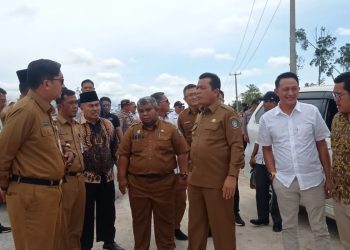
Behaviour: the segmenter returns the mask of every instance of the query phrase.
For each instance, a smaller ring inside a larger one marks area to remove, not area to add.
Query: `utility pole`
[[[236,112],[237,112],[239,111],[238,98],[237,82],[237,75],[241,75],[241,72],[237,73],[236,71],[235,73],[231,73],[229,74],[230,76],[234,75],[235,77],[235,86],[236,102]]]
[[[290,0],[290,71],[294,73],[297,73],[296,62],[296,29],[295,10],[295,0]]]

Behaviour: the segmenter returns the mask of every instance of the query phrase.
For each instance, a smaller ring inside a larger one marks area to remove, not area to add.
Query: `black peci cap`
[[[99,101],[99,99],[96,92],[94,91],[90,91],[92,92],[85,92],[80,94],[80,104],[86,103],[90,102]]]

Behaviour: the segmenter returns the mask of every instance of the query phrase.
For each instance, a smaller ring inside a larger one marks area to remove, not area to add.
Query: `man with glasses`
[[[118,116],[115,115],[110,112],[111,110],[111,99],[107,97],[101,97],[100,100],[103,112],[102,117],[111,121],[115,129],[115,133],[118,138],[119,141],[121,141],[122,135],[122,131],[120,126],[120,122]]]
[[[73,158],[67,159],[68,155],[63,155],[61,146],[58,136],[58,132],[51,115],[54,108],[50,105],[51,101],[60,97],[64,78],[60,70],[61,66],[59,63],[45,59],[41,59],[31,62],[28,66],[28,83],[30,90],[27,96],[20,100],[16,104],[7,116],[6,123],[0,135],[0,183],[2,199],[6,199],[16,249],[56,249],[56,239],[60,225],[59,219],[62,201],[62,195],[60,187],[61,181],[64,175],[65,165]]]
[[[117,116],[118,116],[120,122],[120,126],[123,134],[125,134],[126,130],[133,124],[134,120],[133,116],[130,111],[131,111],[130,100],[126,99],[122,100],[120,105],[121,109]]]
[[[168,115],[168,114],[170,110],[170,103],[167,97],[164,93],[165,92],[157,92],[151,95],[151,97],[152,97],[157,101],[159,109],[158,111],[159,115],[159,118],[162,120],[167,121],[171,123],[171,121]]]
[[[298,217],[299,207],[301,202],[305,205],[314,239],[315,244],[314,249],[323,250],[330,250],[330,238],[326,222],[325,207],[325,198],[331,198],[332,183],[330,172],[331,164],[327,145],[325,139],[331,135],[318,109],[314,105],[298,102],[297,98],[299,93],[299,80],[296,74],[289,71],[278,76],[275,82],[275,91],[280,99],[279,105],[265,113],[260,119],[258,143],[262,147],[265,164],[271,174],[273,187],[276,193],[282,221],[282,237],[284,250],[300,249],[298,238]]]
[[[350,152],[350,72],[346,72],[336,77],[334,81],[335,83],[333,93],[336,104],[339,112],[334,117],[332,122],[331,143],[332,147],[333,167],[332,174],[334,186],[332,194],[334,202],[334,210],[340,239],[343,245],[344,249],[350,250],[350,241],[349,237],[350,227],[350,162],[349,158]]]

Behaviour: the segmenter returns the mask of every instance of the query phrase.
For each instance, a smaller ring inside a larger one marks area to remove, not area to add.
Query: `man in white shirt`
[[[330,174],[330,159],[325,138],[329,137],[330,133],[318,110],[315,106],[298,102],[299,82],[297,75],[289,71],[278,76],[275,82],[275,91],[280,99],[279,105],[262,116],[260,122],[258,142],[263,148],[265,163],[273,178],[273,186],[276,193],[283,223],[282,237],[284,249],[289,250],[300,249],[297,234],[299,205],[301,201],[308,211],[309,222],[315,238],[315,250],[330,249],[330,238],[327,227],[325,212],[325,198],[331,197],[332,184]]]

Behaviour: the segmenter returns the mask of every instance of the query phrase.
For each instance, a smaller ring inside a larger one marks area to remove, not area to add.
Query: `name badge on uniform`
[[[43,121],[40,123],[44,126],[49,126],[49,121]]]
[[[141,139],[142,139],[142,137],[141,130],[137,130],[135,134],[134,132],[132,139],[138,141]]]

